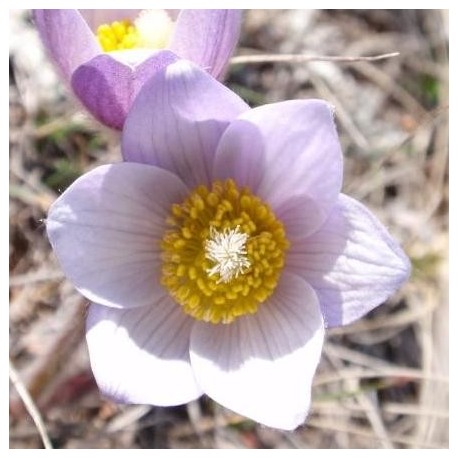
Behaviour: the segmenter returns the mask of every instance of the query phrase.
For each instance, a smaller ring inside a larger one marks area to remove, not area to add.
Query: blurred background
[[[90,371],[84,335],[84,313],[87,304],[63,276],[47,240],[43,222],[50,204],[80,175],[99,164],[120,161],[119,138],[84,115],[56,75],[43,50],[27,11],[10,11],[9,97],[10,131],[10,356],[13,378],[10,387],[10,448],[43,448],[38,430],[17,393],[25,388],[36,403],[53,448],[448,448],[448,341],[448,10],[246,10],[240,43],[227,73],[227,84],[252,106],[293,98],[323,98],[333,103],[345,159],[344,192],[364,202],[386,225],[412,259],[412,279],[393,297],[352,326],[329,330],[313,388],[313,403],[308,421],[294,432],[283,432],[258,425],[219,406],[207,397],[181,407],[118,406],[100,396]],[[273,62],[279,55],[292,54],[323,56],[372,56],[395,52],[400,55],[375,61],[337,62],[286,58]]]

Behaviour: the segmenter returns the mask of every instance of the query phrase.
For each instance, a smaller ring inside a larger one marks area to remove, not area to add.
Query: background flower
[[[223,405],[254,420],[276,428],[293,429],[303,422],[309,410],[312,379],[321,354],[325,323],[329,326],[347,325],[387,299],[410,276],[409,260],[377,219],[363,205],[340,193],[342,182],[342,155],[329,105],[319,100],[293,100],[250,109],[241,99],[193,64],[181,60],[159,71],[144,85],[129,114],[123,133],[124,163],[99,167],[78,179],[51,207],[47,221],[48,235],[65,274],[92,303],[89,314],[87,337],[93,371],[103,393],[119,401],[174,406],[194,399],[204,392]],[[242,260],[247,255],[248,267],[229,269],[229,278],[214,276],[215,257],[209,256],[209,241]],[[234,235],[246,235],[246,245],[232,244]]]
[[[34,10],[34,21],[44,44],[66,82],[71,86],[75,94],[91,114],[102,123],[114,129],[121,129],[132,102],[145,81],[159,69],[180,57],[193,61],[216,77],[221,77],[227,62],[236,45],[240,31],[241,13],[236,10],[38,10]]]

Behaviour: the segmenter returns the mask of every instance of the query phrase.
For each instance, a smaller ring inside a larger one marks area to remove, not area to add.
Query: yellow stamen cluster
[[[289,244],[282,224],[276,217],[268,205],[252,194],[248,188],[238,188],[232,179],[224,181],[215,181],[210,189],[204,186],[197,187],[183,203],[173,205],[167,222],[171,228],[165,234],[161,244],[163,260],[162,283],[188,314],[199,320],[214,323],[230,323],[239,316],[255,313],[259,307],[274,291],[284,264],[284,257]],[[223,264],[229,259],[229,264]],[[222,263],[215,266],[215,262]]]
[[[118,50],[131,49],[138,47],[140,40],[139,34],[135,26],[128,20],[121,21],[116,21],[110,24],[103,24],[98,27],[97,32],[97,37],[102,48],[106,52]]]
[[[127,19],[107,24],[100,25],[97,30],[97,37],[102,48],[106,52],[138,48],[151,49],[161,49],[166,47],[170,39],[174,24],[165,11],[161,10],[143,10],[133,23]]]

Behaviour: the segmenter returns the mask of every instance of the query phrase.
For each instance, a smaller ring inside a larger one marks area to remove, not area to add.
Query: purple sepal
[[[172,52],[166,50],[156,52],[136,67],[132,67],[121,62],[106,54],[99,55],[77,68],[71,77],[71,85],[76,95],[88,111],[100,122],[114,129],[121,130],[123,126],[128,112],[135,98],[143,84],[159,70],[176,61],[178,57]]]

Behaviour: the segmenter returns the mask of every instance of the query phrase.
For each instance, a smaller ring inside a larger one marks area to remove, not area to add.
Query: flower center
[[[181,203],[173,205],[167,223],[170,228],[166,232],[161,243],[163,264],[161,281],[175,300],[182,306],[184,311],[198,320],[214,323],[229,323],[240,316],[256,313],[260,304],[272,294],[276,286],[284,264],[285,253],[289,246],[282,223],[276,217],[268,205],[252,194],[248,188],[238,188],[232,179],[224,181],[215,181],[210,188],[199,186]]]
[[[143,10],[133,23],[127,19],[107,24],[100,25],[97,30],[97,37],[104,52],[137,48],[156,49],[166,48],[173,30],[174,23],[164,10]]]
[[[219,278],[218,283],[222,281],[226,283],[239,275],[244,273],[250,266],[250,262],[247,258],[246,243],[249,235],[239,232],[239,225],[234,229],[226,229],[222,232],[218,232],[212,226],[210,229],[210,237],[205,243],[205,248],[206,258],[216,263],[213,268],[207,270],[207,274],[212,275],[219,274]]]

